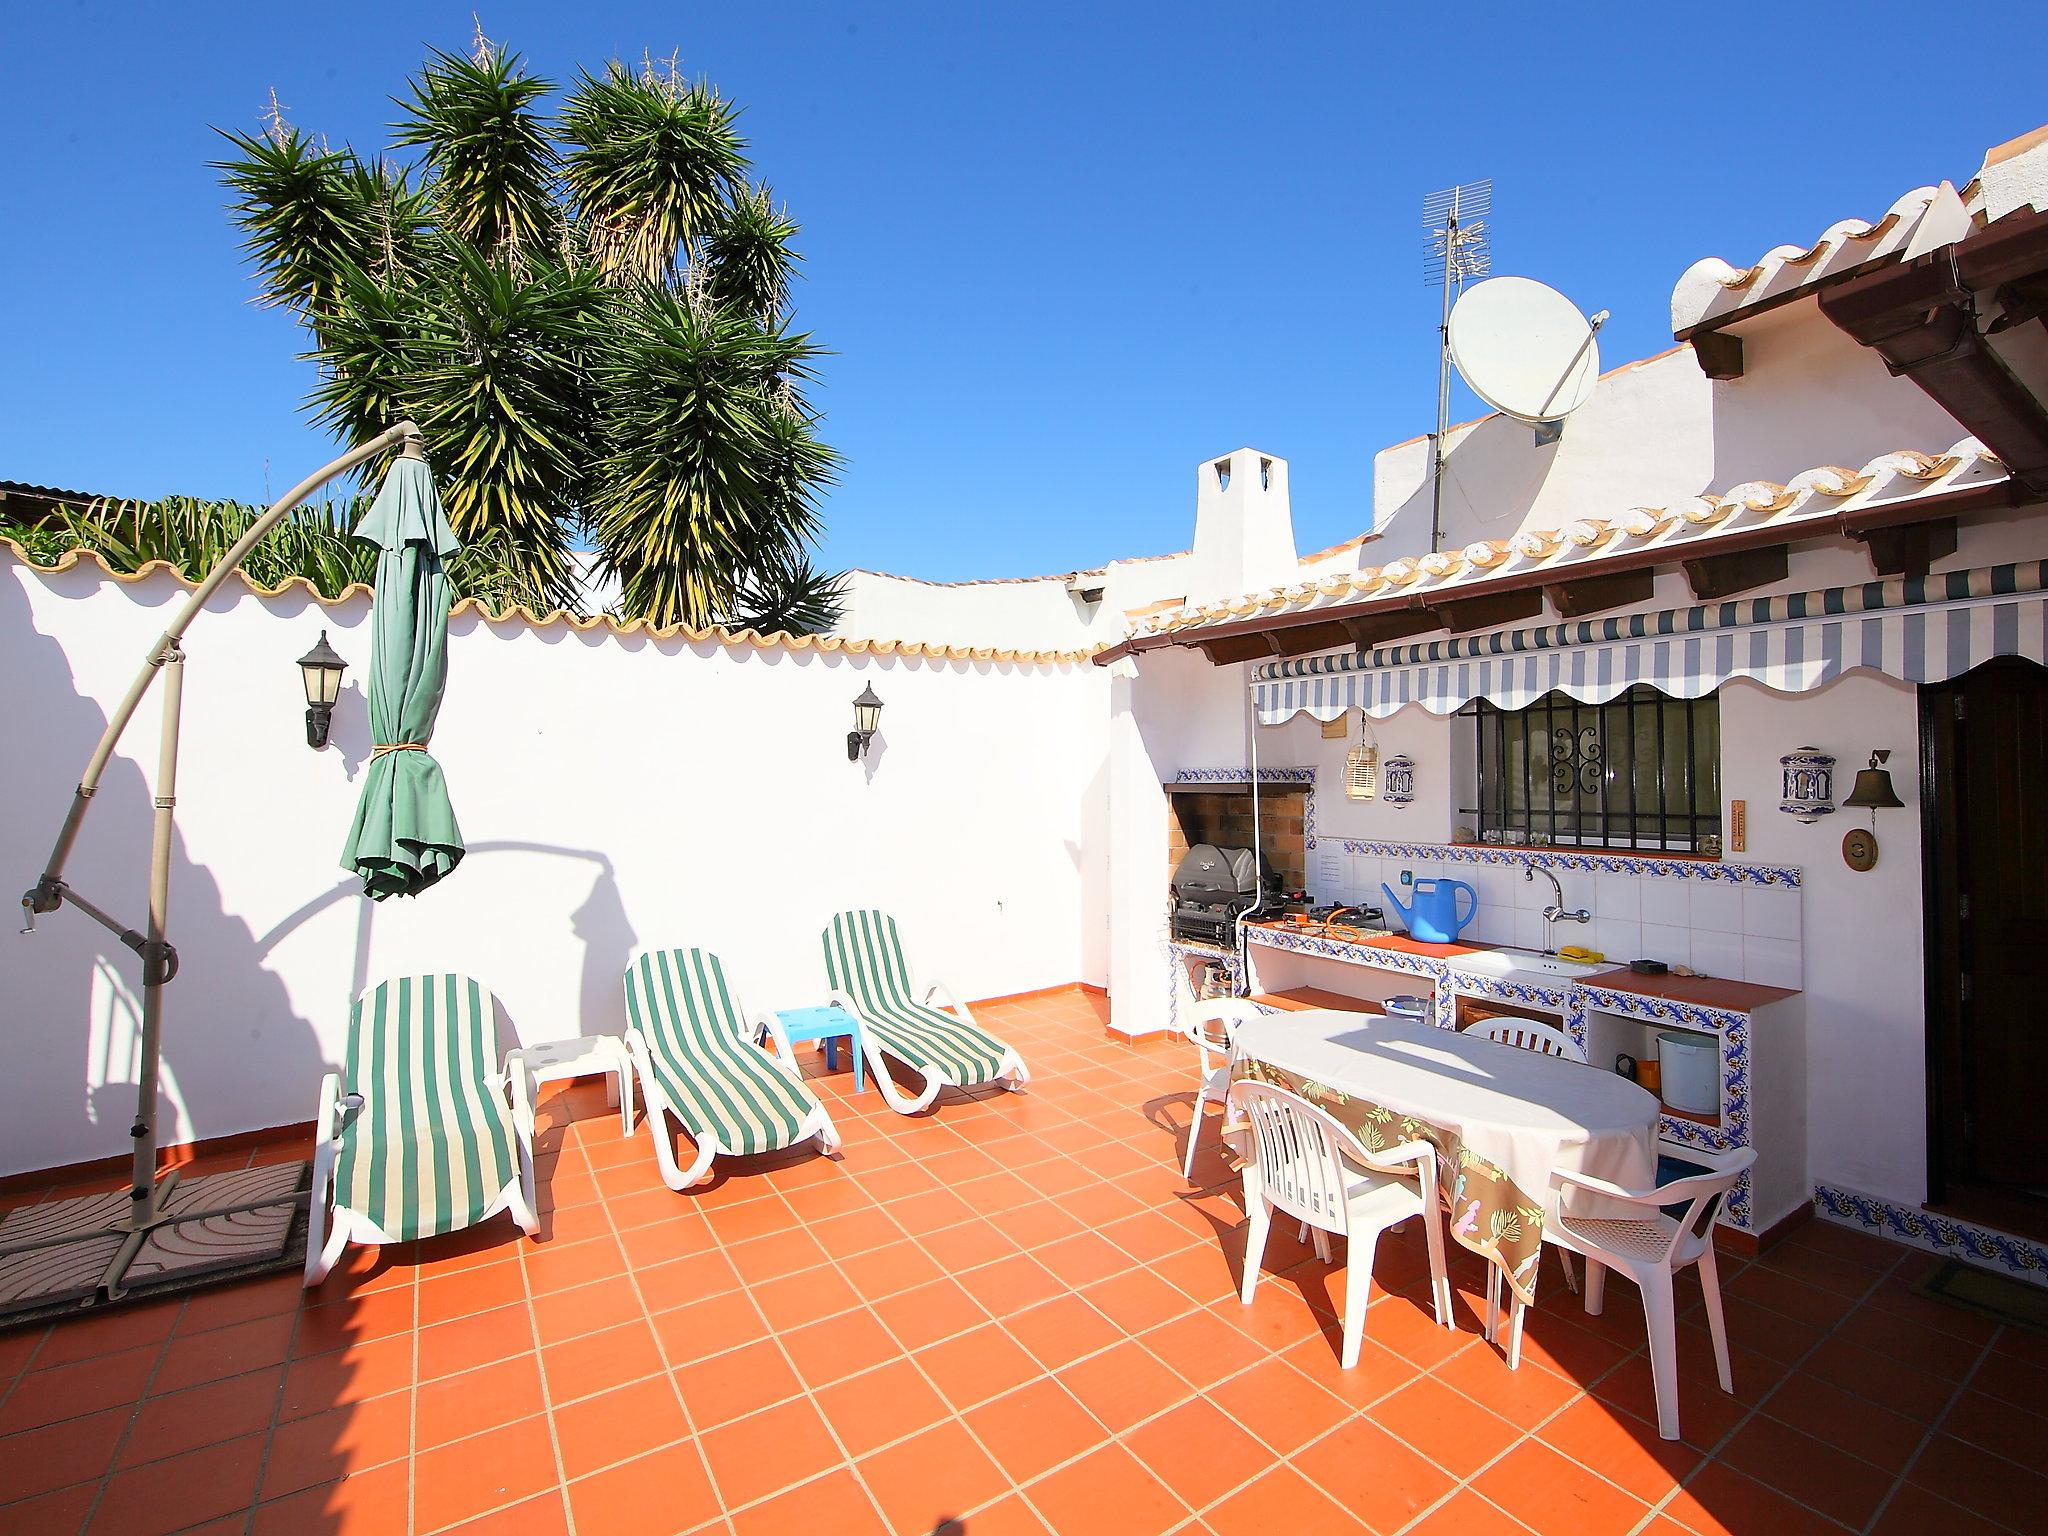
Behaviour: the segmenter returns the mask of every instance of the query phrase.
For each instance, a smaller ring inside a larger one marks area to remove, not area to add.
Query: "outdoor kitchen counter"
[[[1490,951],[1491,946],[1478,945],[1427,943],[1399,934],[1383,934],[1361,929],[1367,935],[1361,939],[1344,941],[1362,947],[1379,949],[1436,960],[1447,960]],[[1324,933],[1321,924],[1297,924],[1280,921],[1271,922],[1255,920],[1244,925],[1286,933],[1302,933],[1320,936]]]
[[[1796,990],[1714,977],[1640,974],[1625,968],[1575,978],[1579,985],[1667,1000],[1736,1013],[1750,1014],[1767,1005],[1800,995]]]

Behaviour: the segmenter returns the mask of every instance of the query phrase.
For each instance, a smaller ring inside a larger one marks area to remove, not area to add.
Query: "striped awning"
[[[1327,721],[1356,708],[1382,719],[1413,703],[1442,716],[1480,698],[1504,708],[1522,708],[1557,690],[1585,703],[1603,703],[1636,684],[1648,684],[1678,698],[1702,697],[1732,678],[1750,678],[1787,694],[1818,689],[1848,671],[1870,668],[1915,684],[1950,679],[1994,657],[2016,655],[2048,663],[2048,561],[2032,561],[1913,579],[1900,578],[1772,597],[1729,601],[1469,637],[1269,663],[1254,671],[1254,699],[1261,724],[1276,724],[1303,712]]]

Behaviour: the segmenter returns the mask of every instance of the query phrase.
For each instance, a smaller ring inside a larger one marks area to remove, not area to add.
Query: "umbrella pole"
[[[53,1287],[65,1284],[64,1247],[120,1239],[97,1286],[109,1301],[124,1294],[126,1273],[155,1229],[208,1217],[230,1217],[299,1200],[296,1169],[288,1193],[247,1189],[245,1198],[168,1213],[166,1203],[179,1181],[175,1169],[158,1180],[158,1100],[164,986],[178,974],[177,952],[168,939],[169,895],[185,653],[181,638],[207,602],[261,539],[316,490],[335,477],[396,446],[418,458],[423,434],[407,420],[334,460],[302,481],[253,523],[195,588],[151,649],[142,668],[113,713],[83,773],[43,874],[22,899],[26,934],[34,931],[36,917],[68,903],[114,934],[142,958],[144,982],[136,1116],[131,1128],[131,1175],[126,1214],[109,1224],[93,1197],[41,1206],[54,1215],[64,1204],[78,1207],[78,1219],[46,1221],[38,1238],[19,1244],[0,1243],[0,1257],[40,1250],[52,1260]],[[73,890],[63,873],[87,810],[123,733],[160,673],[165,689],[154,798],[146,932],[137,932]],[[177,1265],[160,1257],[157,1267],[167,1273]],[[53,1300],[70,1293],[54,1288],[45,1294]],[[194,1267],[222,1261],[201,1255]]]
[[[144,976],[137,1111],[130,1133],[133,1143],[128,1215],[124,1225],[125,1236],[103,1280],[110,1299],[119,1298],[126,1270],[162,1216],[165,1201],[177,1184],[176,1169],[157,1179],[158,1137],[157,1117],[163,989],[176,971],[176,955],[167,942],[170,878],[185,656],[175,640],[162,665],[164,696],[153,817],[146,934],[142,950]]]

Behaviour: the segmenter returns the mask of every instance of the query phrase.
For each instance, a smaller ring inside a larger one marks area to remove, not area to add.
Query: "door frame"
[[[1964,1013],[1966,1002],[1961,964],[1963,916],[1954,897],[1960,888],[1960,809],[1964,799],[1957,766],[1962,717],[1957,713],[1966,680],[1991,669],[2026,669],[2038,675],[2045,669],[2022,657],[1999,657],[1954,678],[1919,686],[1925,1000],[1925,1052],[1927,1083],[1927,1204],[2002,1229],[2048,1238],[2048,1205],[1975,1178],[1962,1121],[1968,1108]]]
[[[1953,902],[1941,899],[1944,892],[1955,892],[1958,878],[1956,705],[1961,698],[1959,678],[1918,688],[1920,750],[1925,1047],[1927,1135],[1927,1205],[1940,1205],[1948,1199],[1955,1170],[1968,1154],[1960,1133],[1964,1101],[1961,1064],[1963,995],[1960,977],[1960,917]]]

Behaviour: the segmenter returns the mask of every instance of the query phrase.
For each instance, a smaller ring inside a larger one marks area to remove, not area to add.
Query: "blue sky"
[[[1607,366],[1668,346],[1668,292],[1681,269],[1707,253],[1741,262],[1851,215],[1872,218],[1913,185],[1972,174],[1985,148],[2048,120],[2020,7],[1889,5],[1765,9],[1136,5],[485,3],[482,25],[548,75],[671,49],[742,104],[757,167],[804,225],[800,319],[832,351],[816,398],[847,467],[825,505],[825,559],[942,579],[1058,571],[1186,545],[1197,462],[1245,443],[1290,459],[1298,541],[1308,551],[1365,526],[1372,451],[1427,429],[1434,406],[1434,297],[1420,285],[1420,197],[1454,181],[1495,178],[1495,271],[1536,276],[1612,318],[1600,339]],[[472,32],[470,3],[299,7],[58,4],[10,6],[0,24],[0,141],[8,145],[0,240],[0,477],[140,496],[176,491],[260,500],[329,456],[300,407],[312,377],[289,321],[258,307],[208,162],[220,153],[210,125],[252,128],[272,86],[297,125],[381,149],[394,95],[429,44],[461,48]]]

